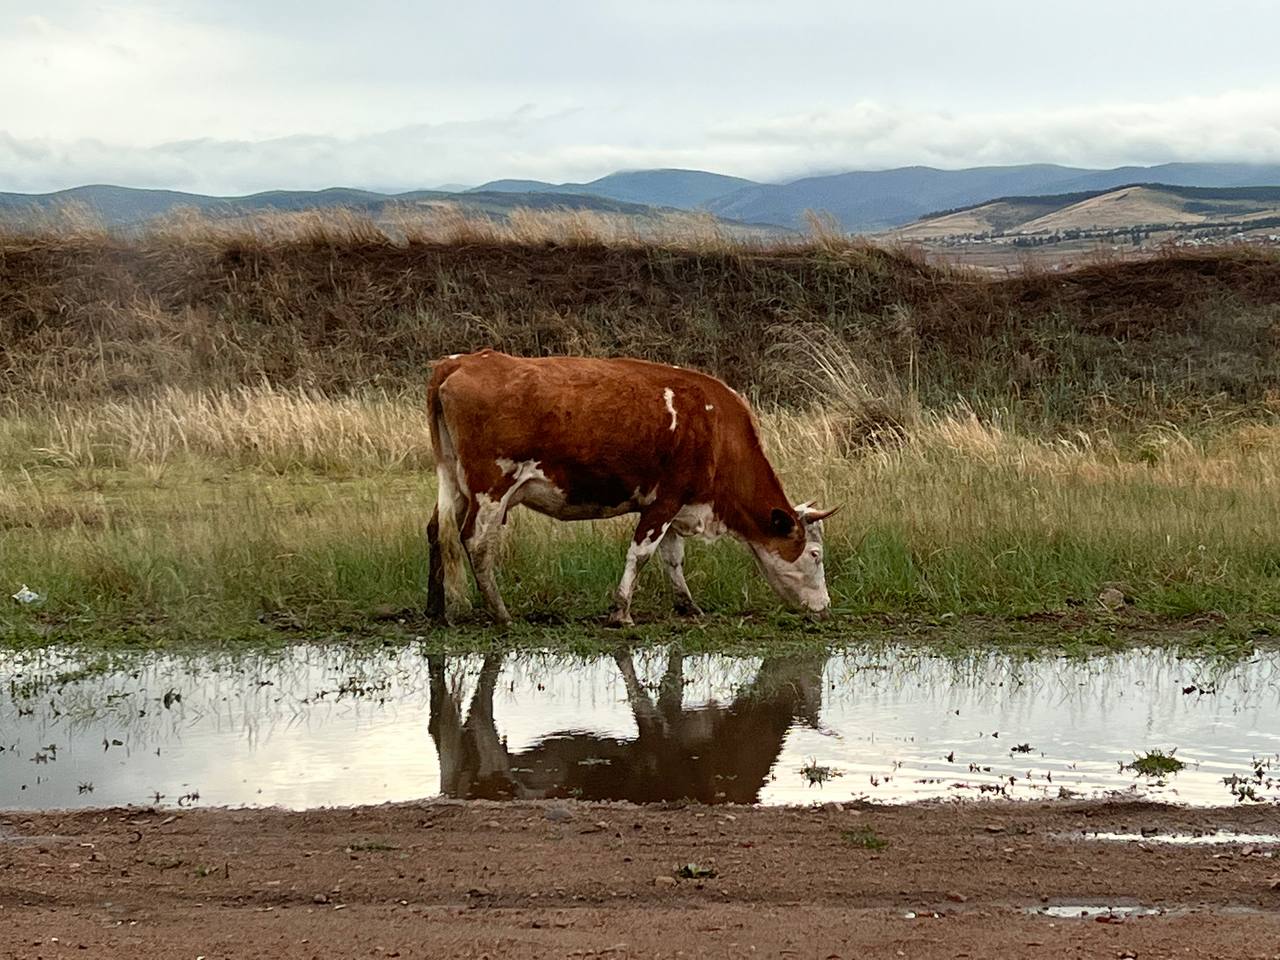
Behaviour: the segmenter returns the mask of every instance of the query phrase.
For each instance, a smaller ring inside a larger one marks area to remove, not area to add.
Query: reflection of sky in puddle
[[[1230,845],[1259,846],[1280,845],[1280,834],[1272,833],[1249,834],[1226,831],[1216,831],[1194,834],[1160,833],[1126,833],[1099,831],[1081,833],[1080,839],[1108,842],[1138,842],[1146,844],[1168,844],[1181,846]]]
[[[151,803],[157,790],[168,805],[197,792],[199,805],[275,804],[293,808],[408,800],[437,794],[722,799],[787,803],[864,798],[882,801],[978,796],[1057,797],[1063,788],[1086,797],[1121,791],[1196,805],[1233,802],[1224,776],[1254,776],[1254,757],[1271,762],[1252,783],[1259,799],[1280,799],[1280,658],[1268,657],[1221,670],[1160,651],[1136,651],[1088,660],[1015,661],[996,656],[954,661],[895,650],[805,660],[687,657],[679,678],[662,652],[582,662],[550,657],[429,659],[413,650],[358,655],[338,648],[301,647],[271,656],[230,658],[133,657],[107,672],[42,684],[75,665],[49,653],[0,656],[0,809]],[[1187,768],[1161,782],[1119,768],[1151,747],[1174,749]],[[813,765],[830,768],[832,776],[816,787],[799,771]]]
[[[1121,918],[1158,915],[1161,911],[1155,908],[1139,906],[1119,906],[1100,904],[1062,904],[1032,908],[1028,911],[1038,915],[1065,919],[1078,918]]]

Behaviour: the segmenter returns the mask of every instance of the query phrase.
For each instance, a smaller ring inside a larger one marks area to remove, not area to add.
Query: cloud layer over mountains
[[[1123,4],[1093,0],[1058,7],[988,0],[959,4],[927,0],[894,8],[845,0],[674,2],[566,1],[550,6],[491,0],[462,4],[300,2],[50,0],[0,9],[0,81],[7,93],[0,125],[0,190],[43,191],[96,181],[234,195],[274,187],[316,188],[335,184],[397,190],[511,177],[583,182],[617,170],[683,166],[772,181],[819,173],[923,163],[948,168],[1035,161],[1094,167],[1182,160],[1280,162],[1280,74],[1271,41],[1280,31],[1280,6],[1261,0],[1221,0],[1210,15],[1232,38],[1220,44],[1201,28],[1209,9],[1190,0]]]

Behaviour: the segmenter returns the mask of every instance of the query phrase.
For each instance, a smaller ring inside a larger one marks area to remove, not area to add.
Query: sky
[[[1189,160],[1280,162],[1280,4],[1269,0],[1073,0],[1069,3],[951,0],[769,0],[470,0],[450,3],[373,0],[158,0],[124,3],[77,0],[0,1],[0,191],[38,192],[100,182],[231,195],[276,188],[312,189],[338,185],[391,191],[512,177],[581,182],[621,169],[686,166],[776,182],[811,174],[923,164],[946,168],[1025,162],[1052,162],[1093,167]]]

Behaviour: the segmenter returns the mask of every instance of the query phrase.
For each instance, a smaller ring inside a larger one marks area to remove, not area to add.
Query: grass
[[[828,644],[890,636],[961,648],[977,643],[1081,653],[1156,638],[1243,655],[1275,632],[1280,607],[1280,407],[1276,362],[1280,259],[1256,252],[1210,251],[994,279],[928,265],[909,251],[879,249],[823,227],[794,239],[731,235],[700,218],[644,229],[580,214],[527,211],[497,222],[445,210],[375,222],[355,214],[299,214],[228,222],[178,218],[125,238],[84,222],[0,231],[0,599],[27,583],[40,603],[0,602],[0,639],[13,646],[65,640],[108,646],[279,642],[282,637],[601,649],[619,638],[596,628],[620,571],[628,521],[569,525],[515,512],[499,574],[518,626],[502,634],[478,621],[439,631],[421,621],[433,468],[421,402],[428,361],[461,349],[491,345],[521,353],[631,354],[711,370],[757,398],[769,451],[794,499],[846,505],[829,524],[827,571],[838,620],[812,626],[783,613],[737,544],[693,545],[686,569],[705,621],[674,621],[658,565],[644,572],[632,640],[678,640],[701,650],[785,642]]]
[[[0,604],[0,633],[13,643],[112,636],[133,643],[258,639],[280,635],[431,634],[418,615],[426,589],[424,526],[435,497],[429,452],[416,398],[375,395],[329,399],[307,392],[245,387],[231,394],[167,391],[135,400],[76,405],[0,419],[0,582],[10,594],[25,583],[44,598],[39,604]],[[847,506],[828,523],[828,578],[842,627],[905,621],[926,632],[990,621],[1016,625],[1047,617],[1087,646],[1106,645],[1108,636],[1200,619],[1219,635],[1248,645],[1250,629],[1280,616],[1280,542],[1267,517],[1280,515],[1280,427],[1250,422],[1192,436],[1160,424],[1122,442],[1107,430],[1035,439],[967,409],[923,413],[898,396],[864,398],[862,385],[838,406],[765,415],[766,442],[794,497]],[[517,510],[506,538],[500,576],[508,602],[533,632],[570,628],[605,612],[630,532],[627,519],[592,524],[560,524]],[[671,620],[666,586],[657,565],[645,572],[637,609],[659,631],[731,635],[788,621],[740,546],[691,544],[687,575],[709,621],[685,628]],[[868,440],[862,424],[877,402],[893,408],[893,427]],[[1130,602],[1118,611],[1099,600],[1101,590],[1115,584]]]
[[[1174,756],[1175,751],[1171,750],[1167,753],[1161,750],[1153,749],[1135,759],[1128,767],[1143,776],[1154,777],[1162,777],[1177,773],[1185,767],[1185,763]]]
[[[888,841],[877,835],[871,826],[865,824],[855,828],[841,831],[841,838],[847,845],[869,850],[882,850],[888,846]]]

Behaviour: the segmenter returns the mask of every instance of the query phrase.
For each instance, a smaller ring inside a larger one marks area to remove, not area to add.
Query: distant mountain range
[[[677,170],[652,170],[613,174],[592,182],[555,184],[539,181],[495,181],[476,189],[506,191],[580,193],[685,209],[703,208],[723,218],[793,228],[802,226],[805,210],[823,211],[834,216],[849,231],[874,232],[906,224],[936,211],[971,205],[1001,197],[1098,191],[1139,182],[1198,187],[1220,187],[1280,185],[1280,165],[1180,163],[1146,167],[1129,166],[1102,170],[1041,164],[945,170],[921,166],[810,177],[779,184],[759,183],[699,171]]]
[[[876,232],[906,225],[934,212],[972,206],[999,198],[1077,194],[1111,190],[1124,185],[1142,183],[1187,187],[1280,186],[1280,164],[1176,163],[1156,166],[1094,169],[1038,164],[946,170],[920,166],[809,177],[783,183],[762,183],[705,171],[670,169],[618,172],[587,183],[554,183],[532,180],[498,180],[469,189],[458,187],[391,194],[343,188],[315,191],[274,191],[239,197],[214,197],[197,194],[110,186],[89,186],[41,195],[0,193],[0,214],[50,208],[74,200],[98,211],[110,225],[134,225],[184,205],[217,216],[264,209],[287,210],[340,206],[375,211],[388,204],[452,202],[498,215],[517,207],[590,209],[638,215],[653,214],[653,208],[708,211],[727,220],[789,228],[802,227],[805,210],[830,212],[847,231]]]

